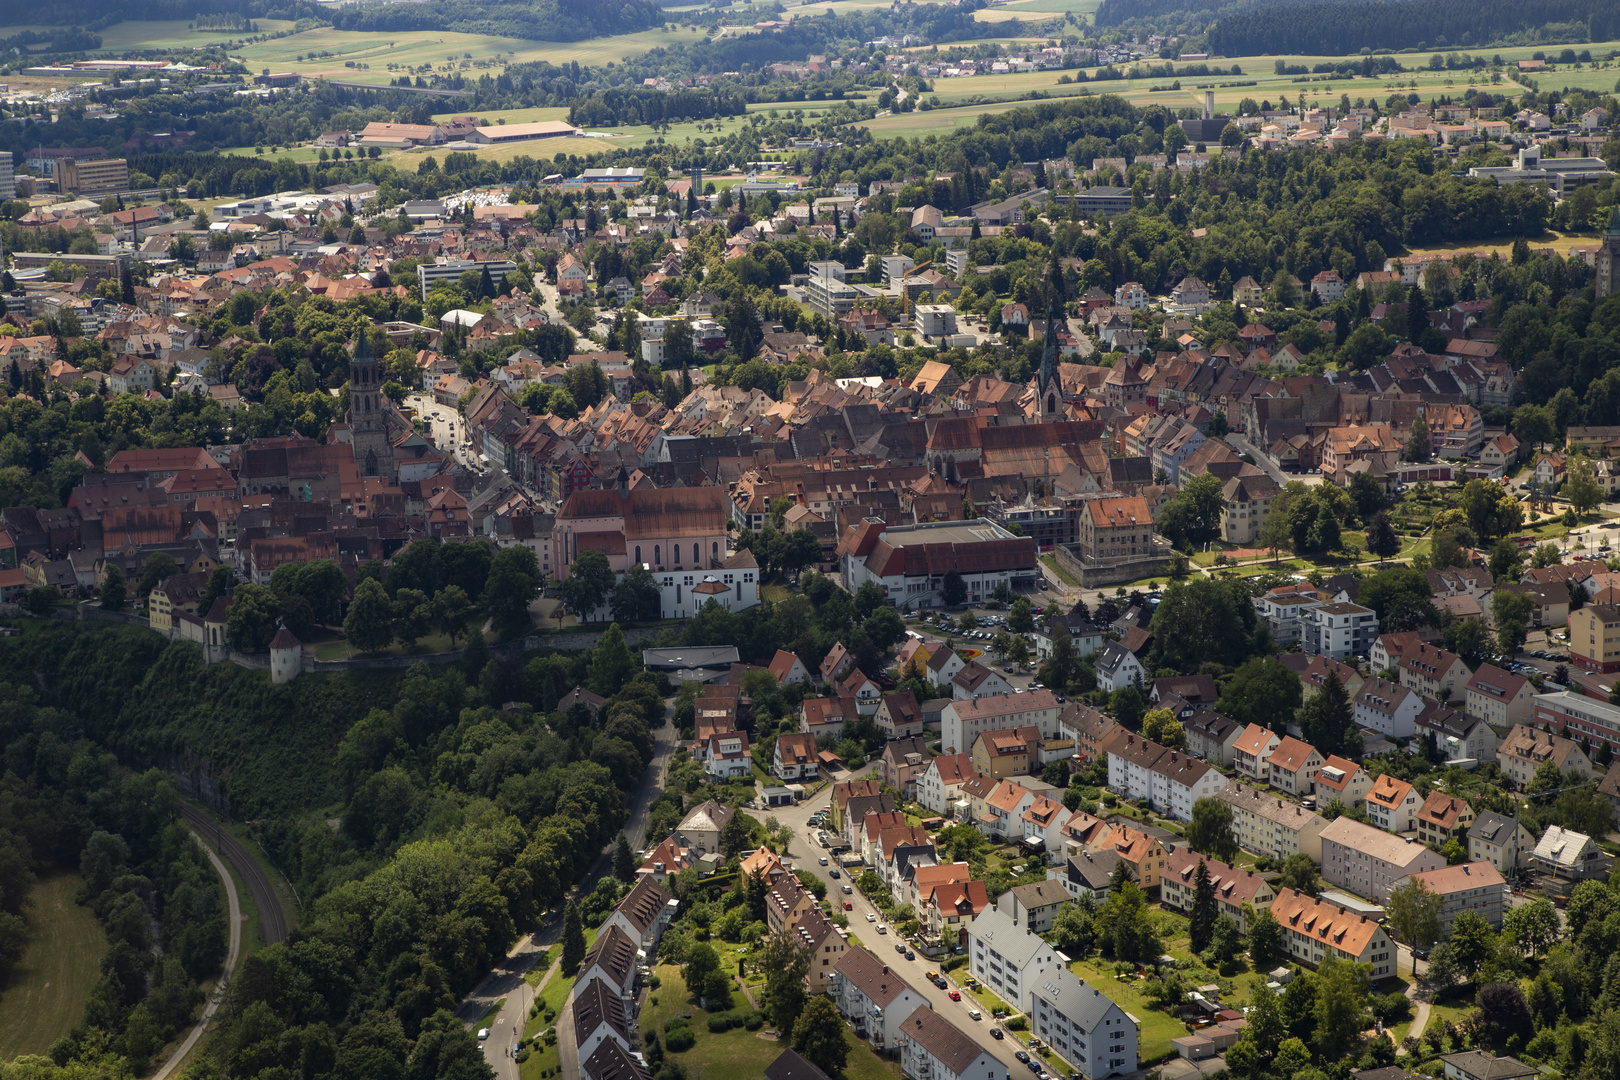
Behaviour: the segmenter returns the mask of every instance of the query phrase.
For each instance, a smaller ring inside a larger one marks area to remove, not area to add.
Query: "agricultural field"
[[[125,21],[99,31],[103,43],[96,55],[116,56],[132,50],[196,48],[255,35],[237,30],[189,30],[187,20],[163,20],[159,21]],[[275,33],[291,29],[294,23],[286,20],[254,19],[259,33]]]
[[[0,1059],[9,1060],[22,1054],[42,1054],[81,1021],[92,989],[100,973],[100,961],[106,950],[106,936],[92,911],[75,903],[74,897],[82,882],[78,875],[66,874],[41,880],[33,889],[27,920],[34,935],[0,998]]]
[[[1020,19],[1030,22],[1043,21],[1072,12],[1080,24],[1087,25],[1100,5],[1100,0],[1010,0],[1006,4],[982,9],[974,13],[977,22],[995,22]]]
[[[483,73],[497,74],[509,64],[539,61],[603,65],[645,52],[656,46],[701,40],[701,33],[682,27],[671,30],[658,29],[573,43],[538,42],[495,36],[433,31],[409,32],[355,33],[320,28],[274,40],[252,44],[238,51],[241,59],[251,67],[294,71],[304,76],[384,84],[407,68],[430,66],[441,75],[455,70],[474,78]],[[369,67],[346,67],[347,62]]]

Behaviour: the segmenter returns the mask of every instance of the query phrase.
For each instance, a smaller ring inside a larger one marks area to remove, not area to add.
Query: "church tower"
[[[370,350],[367,334],[362,329],[351,360],[348,419],[354,458],[362,476],[386,478],[392,484],[395,479],[392,446],[381,401],[380,365]]]
[[[1601,300],[1615,291],[1617,263],[1620,263],[1620,207],[1611,214],[1611,219],[1596,256],[1595,299]]]
[[[1058,365],[1059,350],[1058,330],[1064,319],[1064,308],[1060,300],[1054,300],[1049,309],[1041,359],[1037,374],[1037,419],[1043,422],[1059,421],[1064,417],[1062,388]]]

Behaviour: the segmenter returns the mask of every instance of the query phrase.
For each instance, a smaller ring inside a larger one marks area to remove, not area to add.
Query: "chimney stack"
[[[1213,90],[1206,90],[1204,109],[1204,120],[1214,119],[1214,94]]]

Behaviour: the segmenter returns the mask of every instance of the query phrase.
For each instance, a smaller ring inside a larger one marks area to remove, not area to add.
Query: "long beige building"
[[[1351,962],[1369,965],[1373,981],[1394,975],[1397,961],[1393,944],[1380,924],[1325,901],[1310,897],[1289,888],[1279,889],[1271,908],[1273,916],[1281,926],[1292,958],[1302,963],[1318,967],[1329,954]]]
[[[1234,834],[1240,847],[1254,854],[1275,859],[1284,859],[1296,853],[1304,853],[1320,863],[1322,855],[1321,835],[1327,823],[1321,816],[1295,803],[1233,780],[1215,796],[1232,807]]]
[[[1382,903],[1387,899],[1391,888],[1410,875],[1438,869],[1446,865],[1445,859],[1426,845],[1394,835],[1346,816],[1341,816],[1327,826],[1320,834],[1322,880],[1358,896]]]

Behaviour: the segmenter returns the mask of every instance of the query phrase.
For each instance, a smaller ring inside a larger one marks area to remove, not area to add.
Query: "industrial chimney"
[[[1206,90],[1203,119],[1210,120],[1214,118],[1214,94],[1213,90]]]

